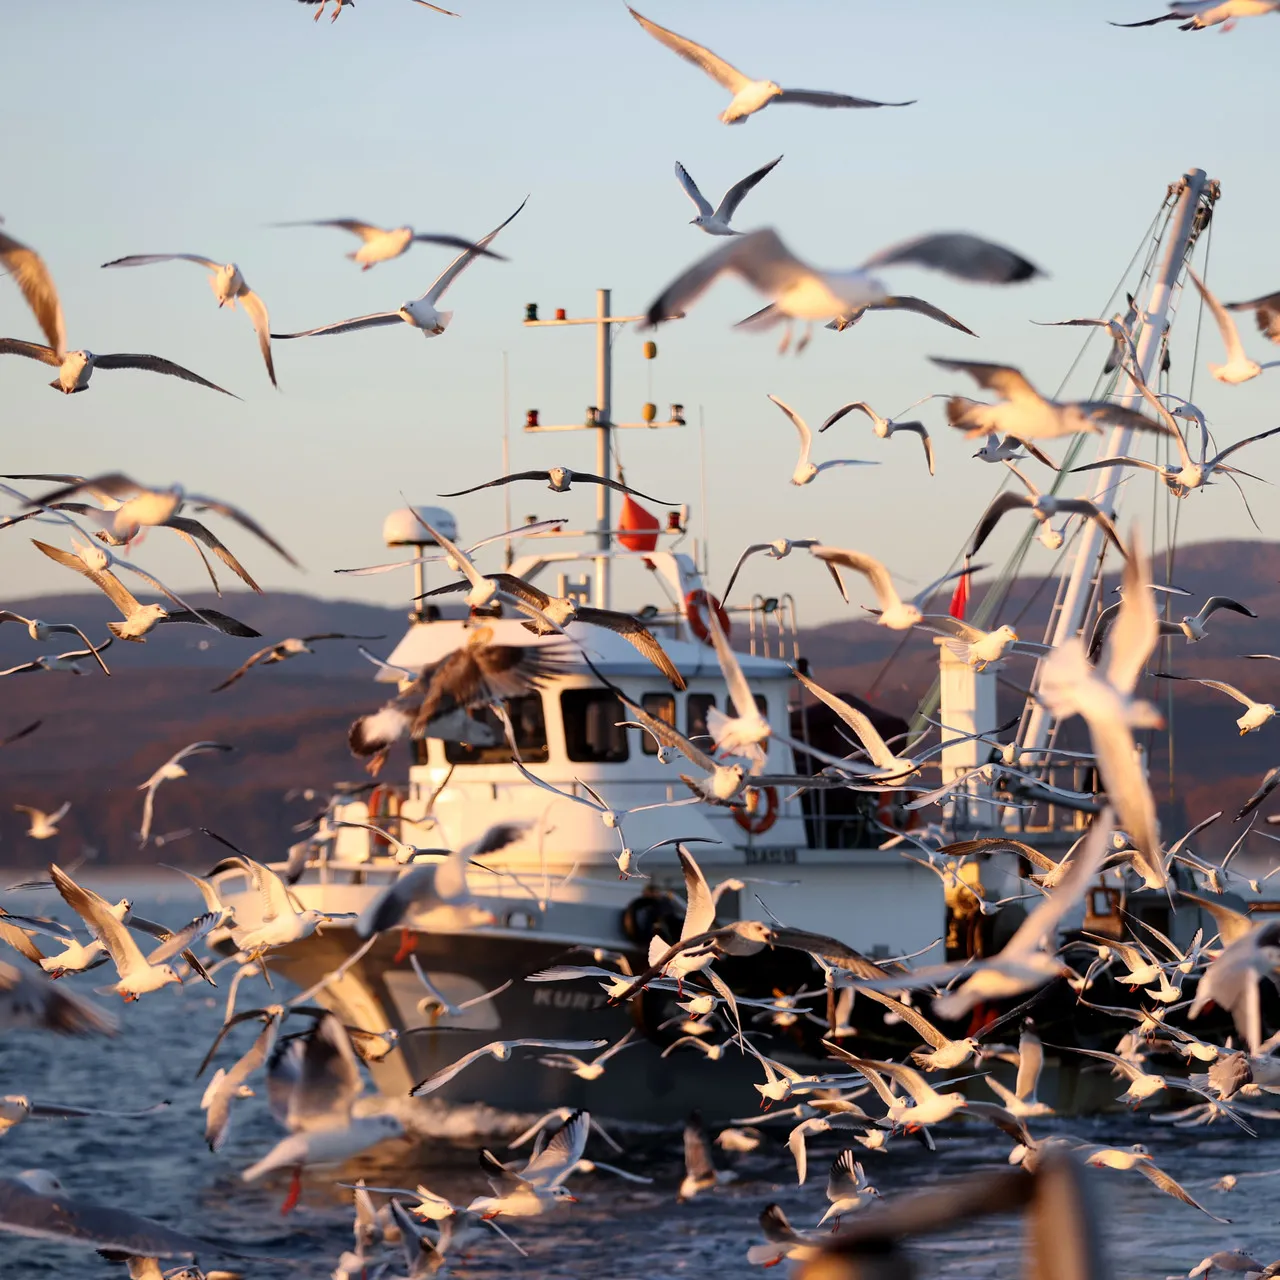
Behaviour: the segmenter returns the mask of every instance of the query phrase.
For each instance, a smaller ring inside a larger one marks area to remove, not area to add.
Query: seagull
[[[86,650],[77,650],[55,655],[41,655],[30,661],[0,672],[0,676],[41,671],[66,671],[75,675],[84,675],[84,670],[81,661],[90,657],[101,663],[100,655],[113,642],[109,636],[103,643],[95,648],[91,644]]]
[[[902,779],[918,771],[921,762],[898,754],[889,747],[868,716],[821,686],[796,668],[793,673],[804,687],[833,711],[854,734],[874,768],[864,773],[869,779],[882,778]]]
[[[742,234],[730,228],[729,223],[743,199],[781,160],[781,155],[739,181],[728,190],[714,210],[680,161],[675,163],[675,173],[682,187],[698,210],[698,216],[691,220],[691,224],[712,236],[729,236]]]
[[[238,299],[252,324],[258,339],[260,351],[273,386],[277,386],[270,345],[270,326],[267,308],[262,300],[247,284],[239,266],[233,262],[222,264],[200,255],[182,254],[148,254],[127,256],[102,264],[104,268],[140,266],[172,261],[192,262],[212,272],[209,282],[220,309],[225,306],[234,310]]]
[[[309,645],[326,640],[381,640],[384,636],[369,636],[344,633],[318,633],[299,637],[291,637],[259,650],[253,654],[225,680],[213,688],[211,692],[221,691],[240,680],[253,666],[276,664],[304,654],[311,654],[315,652]]]
[[[143,812],[139,833],[143,847],[147,844],[150,838],[153,816],[155,794],[162,782],[178,780],[189,776],[181,761],[191,756],[215,751],[224,752],[235,750],[231,745],[213,741],[202,740],[187,745],[168,759],[143,783],[136,788],[145,793]]]
[[[841,1216],[866,1207],[872,1198],[880,1199],[880,1194],[866,1179],[862,1165],[857,1161],[853,1150],[846,1148],[840,1152],[831,1165],[826,1190],[826,1195],[830,1205],[818,1222],[819,1227],[834,1217],[833,1230],[838,1229]]]
[[[716,1167],[711,1150],[711,1145],[699,1111],[695,1110],[690,1113],[683,1131],[685,1174],[677,1194],[677,1203],[687,1203],[701,1193],[736,1180],[737,1174],[730,1170],[723,1170]]]
[[[164,488],[144,486],[122,472],[112,472],[85,479],[77,479],[41,497],[27,502],[27,506],[46,508],[86,490],[100,492],[119,502],[112,515],[112,529],[118,535],[133,538],[140,527],[166,525],[186,506],[202,511],[211,510],[232,520],[261,540],[295,568],[300,567],[295,559],[250,516],[238,507],[211,496],[189,492],[179,483]]]
[[[47,340],[47,345],[12,339],[0,339],[0,354],[13,354],[35,359],[59,370],[59,376],[49,384],[68,395],[86,389],[94,369],[132,368],[178,377],[228,395],[233,394],[181,366],[157,356],[134,354],[95,354],[87,350],[67,351],[65,325],[58,294],[50,272],[40,255],[22,243],[0,232],[0,263],[14,279],[36,318]]]
[[[995,364],[930,357],[940,367],[968,374],[982,387],[993,391],[1002,398],[993,405],[957,396],[948,399],[946,409],[948,421],[952,426],[965,431],[968,438],[999,434],[1021,441],[1049,439],[1076,434],[1099,434],[1103,425],[1168,434],[1169,429],[1135,410],[1103,400],[1071,402],[1050,400],[1041,395],[1017,368]]]
[[[1237,688],[1224,682],[1200,678],[1179,676],[1164,672],[1153,673],[1160,678],[1197,683],[1226,694],[1245,707],[1245,712],[1236,720],[1240,736],[1244,736],[1259,729],[1277,714],[1277,709],[1273,704],[1256,702]]]
[[[503,1061],[510,1059],[513,1051],[518,1048],[548,1049],[562,1051],[577,1051],[600,1048],[609,1044],[605,1039],[583,1040],[517,1039],[491,1042],[476,1049],[416,1084],[410,1091],[410,1096],[419,1097],[435,1091],[471,1065],[487,1056]]]
[[[519,1172],[509,1169],[486,1150],[481,1152],[481,1165],[488,1175],[494,1195],[473,1199],[467,1211],[480,1213],[487,1219],[501,1215],[522,1217],[539,1216],[561,1201],[574,1202],[574,1198],[562,1184],[579,1167],[590,1131],[590,1115],[583,1110],[572,1114],[550,1140],[534,1154]],[[585,1043],[565,1042],[566,1048],[596,1047],[606,1041]],[[552,1042],[528,1041],[511,1043],[554,1047]],[[486,1046],[480,1054],[495,1046]]]
[[[35,1029],[46,1030],[69,1035],[115,1035],[117,1030],[116,1018],[82,998],[30,971],[23,971],[0,960],[0,1030]],[[0,1208],[0,1221],[5,1216]]]
[[[276,1169],[292,1169],[291,1185],[281,1211],[286,1214],[296,1205],[301,1189],[301,1172],[306,1166],[341,1162],[379,1143],[405,1135],[402,1120],[389,1113],[354,1116],[351,1108],[364,1088],[348,1032],[333,1014],[325,1012],[304,1036],[276,1049],[268,1066],[268,1096],[277,1119],[291,1131],[267,1155],[242,1171],[242,1180],[249,1183]]]
[[[406,917],[439,913],[436,927],[462,929],[497,922],[492,912],[481,910],[469,887],[466,869],[470,859],[466,849],[450,853],[441,861],[416,865],[385,888],[365,908],[356,923],[356,934],[363,939],[399,927]],[[447,917],[447,924],[442,922],[441,917]]]
[[[142,605],[106,565],[114,563],[133,569],[129,563],[113,556],[108,559],[95,546],[88,548],[76,546],[76,551],[84,554],[72,554],[32,538],[32,545],[57,563],[82,575],[103,591],[122,614],[124,622],[110,621],[106,625],[115,638],[144,643],[144,638],[156,625],[168,623],[205,626],[231,636],[250,638],[261,636],[257,630],[219,611],[207,607],[197,612],[191,609],[170,610],[156,603]],[[89,561],[103,560],[102,567],[94,567]]]
[[[686,311],[722,273],[737,274],[776,305],[775,319],[789,322],[781,349],[786,350],[792,320],[829,321],[889,297],[886,286],[870,272],[876,267],[903,263],[932,268],[962,280],[999,284],[1024,281],[1041,274],[1035,265],[1011,250],[962,232],[925,235],[881,250],[856,269],[824,272],[795,257],[773,229],[761,229],[734,238],[699,260],[669,284],[649,306],[644,327],[654,327]]]
[[[1029,510],[1039,524],[1038,540],[1050,550],[1059,550],[1064,542],[1063,534],[1053,528],[1051,522],[1061,514],[1077,515],[1096,522],[1106,538],[1123,556],[1127,554],[1110,516],[1095,503],[1085,498],[1062,498],[1039,490],[1014,462],[1006,462],[1006,466],[1024,485],[1027,492],[1006,490],[997,495],[979,521],[968,556],[976,555],[1005,513],[1021,509]]]
[[[742,553],[737,562],[721,597],[722,600],[727,600],[738,575],[743,565],[750,556],[760,553],[766,554],[770,559],[777,560],[784,558],[790,554],[792,550],[810,548],[821,545],[821,540],[812,538],[802,539],[779,538],[771,542],[751,544]],[[833,565],[828,564],[828,569],[847,604],[848,598],[838,571]]]
[[[865,553],[828,546],[811,547],[811,554],[830,565],[848,569],[863,574],[873,587],[880,607],[877,624],[893,630],[906,631],[923,619],[922,607],[933,593],[948,581],[978,571],[982,566],[966,566],[941,578],[925,587],[909,601],[903,601],[893,584],[885,565]]]
[[[904,102],[882,102],[826,91],[795,89],[784,89],[771,80],[752,80],[706,48],[651,21],[628,6],[629,11],[645,31],[685,60],[695,65],[733,95],[730,104],[718,117],[725,124],[739,124],[774,101],[828,108],[869,108],[912,105],[915,100]]]
[[[463,846],[459,853],[468,859],[472,859],[507,848],[517,842],[534,824],[531,820],[515,822],[499,822],[488,827],[481,836]],[[420,847],[402,841],[381,827],[368,822],[342,821],[334,825],[372,831],[385,839],[396,862],[402,864],[412,863],[420,855],[448,855],[453,851],[446,848]]]
[[[558,530],[567,522],[567,518],[559,517],[549,520],[530,522],[516,528],[481,539],[466,548],[468,556],[489,543],[527,536],[537,536],[545,531]],[[433,554],[388,562],[373,566],[348,569],[335,569],[334,573],[357,576],[365,576],[398,570],[421,564],[448,562],[455,568],[447,554]]]
[[[1169,5],[1170,12],[1155,18],[1133,23],[1109,23],[1115,27],[1132,28],[1147,27],[1170,21],[1181,21],[1180,30],[1198,30],[1222,24],[1224,33],[1232,28],[1238,18],[1256,16],[1280,11],[1280,0],[1174,0]]]
[[[495,998],[513,985],[513,979],[509,979],[496,988],[455,1004],[439,991],[421,967],[416,956],[411,954],[409,958],[412,967],[428,995],[418,1002],[418,1010],[433,1017],[441,1015],[457,1018],[467,1009]]]
[[[1225,459],[1244,447],[1280,432],[1280,428],[1272,428],[1241,440],[1216,453],[1211,460],[1208,456],[1208,434],[1201,417],[1201,445],[1199,459],[1193,458],[1174,418],[1140,378],[1134,377],[1132,382],[1165,423],[1179,453],[1179,465],[1162,464],[1144,459],[1124,456],[1104,459],[1073,468],[1073,472],[1103,469],[1115,466],[1135,466],[1158,474],[1172,495],[1180,499],[1212,482],[1214,472],[1220,472],[1234,478],[1238,474],[1257,479],[1250,473],[1226,464]]]
[[[726,683],[732,715],[713,705],[707,709],[706,724],[719,754],[743,757],[751,762],[753,774],[759,774],[764,768],[767,748],[763,746],[773,731],[768,719],[760,710],[733,651],[724,634],[715,610],[708,610],[707,617],[715,652]]]
[[[791,485],[802,486],[811,483],[822,471],[835,467],[866,465],[877,465],[879,463],[859,460],[830,460],[816,466],[810,459],[813,434],[805,421],[788,405],[772,394],[767,397],[786,414],[798,431],[800,438],[801,450],[791,478]],[[833,418],[829,418],[820,430],[831,424]]]
[[[1118,314],[1108,319],[1090,318],[1078,318],[1055,322],[1032,322],[1045,327],[1081,326],[1106,329],[1112,340],[1112,345],[1104,365],[1104,373],[1109,373],[1126,362],[1130,370],[1137,368],[1138,360],[1132,334],[1138,315],[1137,304],[1132,294],[1127,294],[1128,310],[1123,316]]]
[[[139,1111],[127,1112],[106,1110],[63,1104],[35,1102],[23,1095],[0,1095],[0,1136],[29,1119],[113,1118],[124,1119],[144,1119],[167,1109],[171,1103],[162,1102]]]
[[[1266,368],[1275,367],[1279,362],[1260,365],[1245,354],[1235,323],[1228,312],[1195,272],[1188,266],[1187,272],[1213,315],[1226,350],[1227,363],[1223,365],[1208,364],[1209,371],[1216,380],[1231,385],[1239,384],[1255,378]]]
[[[500,486],[523,480],[547,481],[549,490],[558,493],[569,492],[573,483],[600,485],[625,494],[668,506],[672,504],[648,495],[621,482],[589,473],[573,471],[566,467],[554,466],[547,470],[534,470],[515,473],[459,491],[437,494],[443,498],[462,496],[492,487]]]
[[[462,251],[444,270],[421,297],[405,303],[397,310],[374,313],[295,333],[269,335],[274,339],[281,340],[320,335],[343,333],[362,329],[385,326],[403,322],[419,330],[426,339],[443,334],[454,313],[438,309],[436,305],[454,281],[524,207],[528,197],[516,211],[474,245]]]
[[[15,804],[13,807],[15,811],[25,813],[29,816],[30,824],[26,834],[31,838],[38,840],[49,839],[59,834],[58,824],[70,809],[72,802],[66,801],[55,811],[48,813],[27,805]]]
[[[362,272],[370,270],[376,265],[401,256],[415,243],[430,243],[465,251],[474,251],[476,255],[504,261],[504,257],[463,237],[432,233],[418,233],[408,226],[387,229],[355,219],[330,219],[323,220],[283,223],[279,226],[306,226],[335,227],[357,235],[363,242],[360,248],[346,255],[348,259],[361,265]]]
[[[925,615],[921,625],[923,629],[948,637],[944,647],[967,664],[981,671],[1001,663],[1003,658],[1009,653],[1041,655],[1049,651],[1048,646],[1021,640],[1015,629],[1006,623],[988,632],[947,615]],[[1013,764],[1016,756],[1006,763]]]
[[[1018,1046],[1018,1062],[1015,1086],[1012,1091],[991,1076],[986,1076],[986,1083],[1000,1099],[1005,1110],[1018,1119],[1052,1115],[1054,1109],[1038,1099],[1036,1095],[1044,1060],[1042,1043],[1028,1018],[1023,1027]]]
[[[897,432],[905,432],[918,435],[921,440],[930,476],[935,475],[935,458],[931,438],[924,424],[918,421],[904,422],[881,417],[865,401],[847,403],[830,416],[819,429],[820,434],[851,412],[861,412],[871,421],[875,435],[881,439],[889,439]]]
[[[1083,640],[1075,636],[1051,652],[1043,662],[1038,696],[1050,713],[1060,720],[1079,713],[1087,722],[1104,790],[1136,848],[1135,864],[1148,888],[1165,888],[1169,880],[1163,866],[1155,805],[1144,769],[1136,753],[1132,729],[1159,727],[1164,721],[1155,707],[1134,697],[1135,686],[1160,635],[1150,584],[1149,569],[1135,533],[1124,571],[1122,604],[1108,639],[1105,670],[1090,666]]]
[[[316,932],[320,925],[333,920],[355,918],[349,913],[326,912],[313,908],[300,909],[294,896],[278,875],[269,868],[237,852],[234,856],[222,860],[209,873],[210,877],[233,869],[245,874],[258,889],[262,913],[256,923],[237,922],[232,931],[232,938],[238,950],[254,958],[272,948],[303,940]],[[205,828],[205,832],[226,845],[225,840]]]
[[[891,295],[877,301],[860,305],[829,321],[823,327],[827,329],[842,332],[858,324],[868,311],[904,311],[922,315],[970,336],[977,336],[972,330],[944,311],[923,299],[908,295]],[[769,329],[781,319],[775,304],[771,303],[736,323],[734,327],[753,331]]]
[[[1217,1222],[1227,1224],[1229,1220],[1216,1216],[1197,1202],[1169,1175],[1155,1165],[1147,1149],[1139,1143],[1128,1149],[1102,1148],[1093,1151],[1084,1158],[1084,1164],[1094,1168],[1106,1167],[1121,1170],[1135,1170],[1144,1176],[1161,1191],[1198,1209]]]
[[[886,1006],[896,1017],[916,1031],[931,1048],[928,1052],[912,1052],[911,1058],[923,1071],[936,1071],[953,1070],[962,1066],[972,1059],[976,1061],[982,1052],[977,1040],[970,1036],[960,1040],[953,1040],[944,1035],[917,1010],[881,992],[869,990],[860,993]]]
[[[747,1252],[748,1264],[767,1267],[774,1266],[787,1259],[807,1264],[823,1258],[825,1251],[825,1237],[811,1231],[803,1232],[794,1229],[779,1205],[770,1202],[760,1214],[759,1223],[766,1243],[751,1245]]]
[[[633,615],[618,611],[594,608],[581,604],[573,597],[552,596],[526,581],[508,573],[497,573],[485,579],[494,583],[506,595],[532,606],[550,622],[549,626],[535,618],[521,624],[528,630],[539,635],[552,634],[574,622],[603,627],[621,636],[659,669],[677,691],[684,691],[686,682],[655,635]],[[465,590],[470,586],[470,580],[439,587],[425,593],[422,598]]]
[[[625,694],[618,693],[619,699],[640,725],[665,746],[679,752],[697,768],[702,770],[707,776],[700,780],[681,774],[681,779],[700,797],[712,803],[725,804],[734,800],[742,790],[746,779],[746,771],[740,763],[723,764],[697,746],[672,725],[657,717],[650,715],[641,705],[630,700]]]
[[[633,1027],[620,1039],[589,1062],[571,1054],[552,1054],[538,1060],[541,1065],[570,1070],[577,1078],[587,1081],[595,1080],[604,1074],[606,1061],[627,1047],[635,1044],[634,1038],[636,1031]]]
[[[201,1100],[201,1108],[206,1112],[205,1139],[210,1151],[217,1153],[222,1149],[229,1135],[233,1102],[254,1094],[245,1081],[266,1064],[271,1055],[279,1028],[279,1019],[269,1016],[264,1027],[248,1050],[229,1069],[219,1068],[212,1077]]]
[[[1257,616],[1250,608],[1231,598],[1222,596],[1211,596],[1196,615],[1185,616],[1179,620],[1159,619],[1159,633],[1162,637],[1182,635],[1189,643],[1197,643],[1207,635],[1206,622],[1216,611],[1225,610],[1253,618]],[[1090,661],[1095,661],[1121,606],[1119,601],[1100,612],[1090,639],[1088,654]],[[1186,594],[1175,588],[1152,586],[1172,594]],[[1245,655],[1260,657],[1267,655]]]
[[[181,984],[182,979],[168,962],[210,932],[218,919],[212,913],[198,916],[144,957],[127,926],[120,921],[102,898],[77,884],[56,864],[50,864],[50,876],[57,890],[67,903],[85,922],[107,952],[116,968],[119,980],[105,990],[121,995],[126,1002],[136,1001],[142,995],[170,984]]]
[[[0,625],[9,622],[16,622],[25,626],[32,640],[42,642],[57,634],[73,634],[79,637],[87,647],[85,653],[93,656],[105,674],[110,676],[110,671],[82,630],[73,623],[49,623],[37,618],[30,618],[8,610],[0,609]]]

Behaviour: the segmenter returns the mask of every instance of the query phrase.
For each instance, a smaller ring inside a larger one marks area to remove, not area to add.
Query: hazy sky
[[[689,428],[621,439],[630,482],[699,507],[698,420],[705,421],[713,588],[748,540],[811,536],[878,554],[906,581],[929,579],[944,568],[999,482],[930,405],[922,410],[938,441],[938,476],[929,479],[915,439],[881,442],[854,416],[821,438],[816,456],[878,459],[882,466],[827,472],[805,490],[789,486],[796,435],[765,394],[776,393],[815,424],[843,401],[863,398],[890,414],[928,391],[974,391],[926,362],[929,354],[1011,362],[1052,391],[1076,354],[1080,330],[1037,329],[1028,322],[1098,313],[1171,183],[1197,164],[1222,183],[1209,279],[1227,299],[1280,288],[1274,244],[1275,167],[1261,143],[1275,132],[1259,87],[1272,82],[1280,21],[1249,19],[1228,35],[1108,27],[1158,13],[1160,0],[1088,0],[1064,5],[993,0],[647,0],[646,15],[699,40],[747,71],[793,85],[920,102],[903,110],[831,111],[776,106],[732,129],[719,123],[725,92],[648,37],[613,0],[451,0],[463,17],[443,18],[405,0],[361,0],[332,26],[295,1],[60,0],[5,12],[4,109],[28,126],[5,133],[5,229],[42,252],[60,288],[72,347],[160,353],[239,393],[245,403],[141,372],[99,372],[88,394],[65,398],[46,387],[51,370],[15,357],[0,361],[5,470],[95,472],[112,469],[221,496],[252,511],[309,569],[300,575],[232,526],[217,525],[265,586],[390,602],[406,598],[408,574],[342,580],[331,569],[382,561],[381,520],[403,491],[416,501],[500,474],[503,352],[509,356],[513,466],[592,465],[589,435],[519,436],[525,408],[537,405],[546,421],[575,421],[594,397],[591,332],[522,330],[525,302],[589,313],[597,287],[612,287],[616,311],[641,312],[670,277],[716,244],[687,223],[694,212],[671,174],[678,158],[712,197],[779,153],[785,158],[741,207],[740,226],[775,225],[797,253],[821,265],[851,266],[882,245],[926,230],[967,229],[1013,245],[1051,273],[1047,281],[997,291],[907,269],[888,276],[895,290],[925,295],[981,334],[976,340],[909,315],[874,315],[846,334],[820,332],[803,357],[777,355],[775,338],[730,329],[763,301],[738,282],[721,282],[684,321],[658,331],[659,359],[648,365],[631,329],[616,341],[615,418],[636,421],[643,400],[685,403]],[[397,306],[423,292],[448,258],[428,245],[364,274],[341,256],[357,243],[338,230],[272,228],[274,221],[345,216],[479,237],[530,194],[529,205],[494,245],[512,261],[475,263],[446,296],[457,315],[445,335],[427,341],[407,326],[276,344],[280,393],[269,387],[247,319],[218,312],[200,269],[183,263],[103,273],[100,263],[130,253],[185,251],[238,262],[284,332]],[[1222,356],[1213,331],[1204,333],[1196,391],[1224,443],[1273,424],[1274,373],[1235,389],[1211,382],[1202,363]],[[806,623],[843,611],[819,565],[797,558],[744,576],[742,590],[795,591]],[[1186,501],[1183,537],[1255,536],[1229,485]],[[5,593],[15,596],[74,585],[13,532],[3,546]],[[514,513],[591,520],[594,498],[520,486]],[[199,585],[199,562],[154,534],[136,552],[177,588]],[[451,502],[466,539],[501,529],[502,498],[495,491]],[[17,291],[0,279],[0,335],[40,336]],[[1191,337],[1175,344],[1174,390],[1188,388]],[[1264,537],[1277,532],[1272,500],[1255,484]],[[1268,441],[1244,465],[1266,472],[1280,454]],[[1263,361],[1271,351],[1244,319],[1246,348]],[[1141,479],[1130,511],[1150,511],[1150,480]],[[992,550],[1006,551],[1020,527],[1011,520]],[[1075,384],[1087,392],[1102,350]],[[1190,295],[1179,333],[1195,331]],[[1051,563],[1037,545],[1030,567]]]

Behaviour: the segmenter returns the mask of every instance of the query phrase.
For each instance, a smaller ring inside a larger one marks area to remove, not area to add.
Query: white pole
[[[612,390],[610,326],[607,319],[610,313],[611,290],[601,288],[597,293],[597,345],[596,400],[598,414],[596,471],[602,478],[611,479],[611,394]],[[611,547],[611,489],[604,484],[597,487],[597,519],[599,555],[596,562],[595,607],[607,609],[611,607],[611,589],[608,554]]]
[[[1164,261],[1150,291],[1143,317],[1143,326],[1136,352],[1141,376],[1147,382],[1167,329],[1167,312],[1182,266],[1206,178],[1204,171],[1195,168],[1184,175],[1177,205],[1169,230]],[[1080,535],[1080,542],[1051,643],[1055,648],[1077,634],[1082,624],[1093,574],[1099,559],[1103,535],[1096,521],[1087,521]],[[1038,702],[1032,707],[1022,748],[1042,748],[1047,745],[1052,718]],[[1133,430],[1115,427],[1097,452],[1097,460],[1127,455]],[[1105,509],[1107,494],[1120,479],[1120,468],[1099,469],[1092,499]],[[1130,377],[1123,399],[1133,408],[1142,404],[1140,394]]]

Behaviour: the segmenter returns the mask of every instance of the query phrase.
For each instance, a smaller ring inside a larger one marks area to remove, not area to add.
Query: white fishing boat
[[[443,717],[391,759],[372,787],[348,789],[290,862],[293,893],[303,906],[358,915],[407,869],[394,841],[428,850],[463,849],[499,822],[522,825],[512,844],[475,858],[468,879],[481,912],[463,923],[449,910],[421,913],[383,935],[317,998],[354,1027],[399,1033],[398,1049],[372,1068],[380,1088],[396,1094],[488,1040],[529,1038],[615,1041],[635,1026],[643,1035],[595,1081],[529,1059],[513,1066],[486,1059],[449,1082],[436,1096],[521,1111],[580,1105],[620,1118],[672,1119],[696,1105],[714,1115],[739,1114],[754,1103],[760,1064],[734,1053],[715,1063],[692,1047],[662,1054],[682,1033],[683,1015],[672,992],[652,991],[613,1007],[595,979],[534,983],[524,979],[557,963],[643,968],[653,936],[678,937],[683,913],[681,868],[672,844],[640,852],[674,836],[685,840],[712,886],[720,885],[719,919],[760,918],[838,938],[875,962],[926,951],[940,942],[954,958],[999,945],[1027,912],[1016,902],[992,919],[931,869],[885,843],[920,822],[907,793],[801,789],[795,783],[822,767],[802,754],[804,744],[846,756],[848,747],[793,678],[799,655],[794,604],[784,596],[724,611],[699,571],[684,511],[649,521],[629,501],[615,521],[609,489],[600,487],[597,528],[510,538],[506,571],[557,595],[608,609],[623,578],[633,612],[657,638],[687,687],[680,692],[625,638],[599,627],[572,623],[571,634],[586,656],[556,635],[534,636],[510,610],[424,604],[421,593],[457,575],[416,565],[412,623],[386,662],[415,674],[473,641],[482,626],[491,644],[555,646],[564,668],[506,707],[522,766],[564,797],[534,784],[518,769],[498,718],[489,710]],[[609,686],[694,739],[706,738],[708,709],[732,706],[707,626],[715,609],[771,732],[763,772],[731,807],[697,802],[680,774],[694,772],[683,759],[667,763]],[[820,1040],[845,1018],[837,980],[803,952],[769,950],[716,965],[737,993],[796,1004],[795,1017],[766,1013],[770,1057],[799,1064],[825,1056]],[[941,813],[947,839],[1016,834],[1059,858],[1096,806],[990,777],[968,783]],[[1139,368],[1150,373],[1163,349],[1172,290],[1216,194],[1195,170],[1169,191],[1166,225],[1152,254],[1134,338]],[[932,778],[948,781],[991,758],[991,745],[962,735],[996,730],[995,671],[977,671],[941,646],[940,717],[949,740]],[[612,421],[610,332],[618,323],[602,290],[595,318],[540,321],[531,306],[527,324],[595,324],[597,333],[597,400],[582,426],[598,435],[597,473],[610,476],[613,430],[684,425],[679,405],[662,424],[648,405],[639,424]],[[1094,524],[1085,521],[1061,584],[1047,639],[1054,644],[1080,632],[1098,604],[1104,546]],[[1101,879],[1069,926],[1119,936],[1122,909],[1189,937],[1195,913],[1170,921],[1165,895],[1135,894],[1114,871]],[[306,987],[350,957],[363,942],[349,921],[270,955],[271,968]],[[426,523],[453,540],[460,532],[449,510],[426,507],[395,511],[385,521],[384,540],[418,558],[439,551]],[[991,899],[1027,894],[1029,867],[1009,853],[968,862],[962,874]],[[246,924],[262,910],[249,878],[231,869],[219,876],[219,890]],[[896,1033],[876,1005],[854,1017],[863,1050]],[[1027,748],[1048,746],[1053,726],[1032,701],[1017,740]],[[1038,770],[1043,782],[1067,791],[1091,791],[1079,765]],[[598,810],[568,797],[598,794],[621,819],[609,826]],[[410,964],[413,957],[444,1000],[428,994]],[[1099,458],[1124,453],[1125,439],[1101,443]],[[342,822],[376,823],[394,839],[380,835]],[[1096,493],[1107,495],[1113,482],[1101,471]]]

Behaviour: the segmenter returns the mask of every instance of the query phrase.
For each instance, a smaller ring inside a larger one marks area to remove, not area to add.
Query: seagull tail
[[[127,634],[124,623],[111,621],[106,624],[112,635],[120,639],[140,643],[145,643],[144,637]]]

